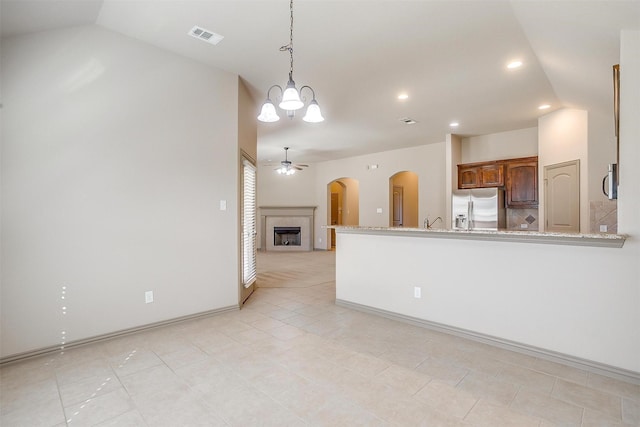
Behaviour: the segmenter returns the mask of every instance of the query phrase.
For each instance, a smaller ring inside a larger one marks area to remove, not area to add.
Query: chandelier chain
[[[281,47],[279,51],[288,51],[290,54],[290,74],[289,72],[290,79],[292,79],[293,69],[293,0],[290,0],[290,43]]]
[[[293,0],[290,0],[290,35],[289,44],[281,46],[279,50],[282,52],[289,52],[290,58],[290,63],[289,78],[285,87],[276,84],[270,87],[267,92],[267,98],[262,107],[260,113],[257,118],[259,121],[268,123],[278,121],[280,118],[270,97],[272,89],[279,89],[281,97],[279,107],[286,112],[287,117],[292,119],[295,115],[295,111],[304,107],[306,102],[306,98],[300,96],[305,89],[311,91],[313,98],[309,103],[303,120],[310,123],[318,123],[324,121],[315,97],[315,91],[308,85],[303,86],[298,90],[293,79],[293,27],[294,23],[293,8]],[[287,160],[286,148],[285,147],[285,163]],[[296,172],[292,168],[291,173]]]

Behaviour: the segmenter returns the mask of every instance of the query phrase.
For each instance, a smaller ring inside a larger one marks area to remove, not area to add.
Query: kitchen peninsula
[[[583,234],[552,232],[524,231],[496,230],[464,230],[388,227],[342,226],[329,226],[325,228],[333,228],[342,233],[355,233],[360,234],[408,236],[432,238],[500,241],[511,242],[566,245],[610,247],[619,248],[623,246],[627,236],[612,234]]]
[[[618,298],[629,284],[624,244],[627,236],[530,232],[429,230],[414,228],[362,227],[335,227],[337,236],[336,269],[336,302],[342,305],[467,337],[514,350],[592,370],[640,380],[633,367],[634,344],[620,333],[634,316],[635,302]],[[612,306],[616,307],[616,316],[610,316]]]

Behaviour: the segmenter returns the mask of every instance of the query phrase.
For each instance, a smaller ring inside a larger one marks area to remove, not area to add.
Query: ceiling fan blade
[[[301,167],[309,167],[309,165],[305,164],[296,164],[296,166]]]
[[[296,165],[294,165],[293,168],[297,170],[304,170]]]

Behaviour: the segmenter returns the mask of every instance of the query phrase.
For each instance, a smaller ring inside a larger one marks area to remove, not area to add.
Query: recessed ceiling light
[[[543,110],[548,109],[551,107],[549,104],[543,104],[538,107],[539,110]]]
[[[397,99],[401,100],[405,100],[408,99],[409,95],[405,93],[402,93],[397,96]]]
[[[523,65],[522,61],[511,61],[507,66],[507,68],[511,69],[515,69],[520,67]]]
[[[459,125],[459,123],[457,122],[452,122],[448,125],[451,127],[458,127]]]

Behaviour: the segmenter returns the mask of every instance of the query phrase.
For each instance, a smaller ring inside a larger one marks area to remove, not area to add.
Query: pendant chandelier
[[[280,109],[285,110],[288,117],[292,119],[295,115],[295,111],[303,108],[305,104],[300,95],[304,89],[309,89],[312,94],[312,99],[308,106],[303,120],[312,123],[316,123],[324,121],[318,104],[315,98],[315,92],[311,87],[306,85],[301,87],[298,92],[293,79],[293,0],[290,0],[290,44],[280,47],[280,51],[288,51],[290,55],[290,66],[289,77],[286,89],[283,90],[280,85],[274,85],[270,87],[267,93],[267,98],[261,109],[260,115],[256,118],[263,122],[277,122],[280,118],[273,103],[270,98],[271,89],[278,88],[281,94],[281,101],[278,105]]]

